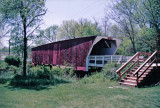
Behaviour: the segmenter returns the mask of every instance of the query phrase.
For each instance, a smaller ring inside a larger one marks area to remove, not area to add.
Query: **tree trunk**
[[[157,26],[156,30],[157,32],[157,40],[156,47],[158,48],[156,48],[159,52],[160,50],[160,30]]]
[[[157,34],[157,41],[156,46],[156,50],[160,51],[160,34]]]
[[[27,36],[26,32],[27,26],[26,28],[26,23],[25,20],[23,24],[24,32],[24,41],[23,39],[24,43],[24,51],[23,49],[24,53],[23,64],[23,76],[26,76],[26,66],[27,52],[27,38],[26,34]]]
[[[135,55],[136,51],[135,42],[132,41],[133,51]]]
[[[9,40],[9,57],[10,55],[10,38]]]

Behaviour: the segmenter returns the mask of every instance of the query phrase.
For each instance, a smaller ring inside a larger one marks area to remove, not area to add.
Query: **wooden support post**
[[[102,58],[102,64],[104,67],[104,55]]]
[[[139,54],[138,56],[138,67],[139,65]]]
[[[156,59],[156,70],[157,72],[158,62],[158,58],[157,54],[158,56],[157,52],[155,57]]]
[[[137,80],[136,78],[137,84],[137,88],[138,86],[138,71],[137,74]]]
[[[94,61],[96,67],[96,60],[97,62],[96,57],[95,55],[95,63]]]
[[[121,80],[121,73],[119,71],[119,83]]]
[[[148,66],[149,64],[151,60],[149,61],[148,62]],[[151,55],[148,55],[148,59],[149,57]]]
[[[113,61],[113,59],[112,54],[111,56],[111,65]]]

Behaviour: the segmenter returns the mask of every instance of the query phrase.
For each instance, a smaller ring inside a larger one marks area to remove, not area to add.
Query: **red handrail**
[[[137,80],[136,78],[137,84],[138,87],[138,81],[141,76],[149,69],[147,68],[150,68],[152,64],[156,61],[156,68],[157,66],[157,59],[156,55],[158,51],[157,50],[143,63],[133,74],[133,75],[137,75]],[[150,60],[155,56],[154,60],[150,63],[144,71],[139,75],[138,74],[138,73]]]
[[[121,81],[121,78],[124,74],[125,76],[125,72],[126,74],[137,62],[138,64],[136,65],[139,65],[140,60],[145,60],[140,58],[139,57],[141,55],[146,55],[150,56],[152,54],[150,53],[138,52],[131,58],[123,65],[115,72],[118,74],[119,74],[119,81]],[[138,58],[126,71],[121,74],[121,71],[126,67],[136,58],[137,58],[138,57]]]
[[[121,74],[121,76],[122,76],[134,66],[138,61],[137,59],[126,71]]]
[[[154,55],[158,52],[156,51],[143,63],[134,73],[134,75],[142,69],[150,60],[153,56],[156,56]]]
[[[137,52],[133,57],[129,59],[126,63],[119,68],[116,72],[117,73],[121,72],[128,64],[136,58],[139,54],[139,52]]]

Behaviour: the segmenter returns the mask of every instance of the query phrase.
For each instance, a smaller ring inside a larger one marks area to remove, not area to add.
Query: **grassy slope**
[[[90,84],[85,84],[77,82],[75,83],[65,84],[61,84],[56,86],[52,86],[47,89],[45,89],[37,91],[38,90],[25,89],[15,88],[9,87],[4,84],[0,84],[0,108],[159,108],[160,106],[160,86],[155,87],[141,88],[123,88],[120,86],[118,86],[116,82],[112,82],[106,81],[107,82],[102,82]]]

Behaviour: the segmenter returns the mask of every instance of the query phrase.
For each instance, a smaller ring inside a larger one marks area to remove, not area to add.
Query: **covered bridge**
[[[100,56],[104,59],[106,55],[113,55],[116,53],[117,49],[120,44],[121,41],[117,39],[112,38],[103,36],[91,36],[89,37],[85,37],[73,39],[65,40],[51,43],[39,46],[32,48],[32,63],[37,64],[41,64],[60,65],[65,65],[66,63],[69,64],[75,68],[75,70],[79,70],[88,71],[88,67],[90,66],[94,66],[92,62],[94,61],[91,59],[95,57],[93,56]],[[98,62],[95,60],[96,64]],[[104,65],[104,60],[103,63]],[[96,59],[96,57],[94,58]]]

